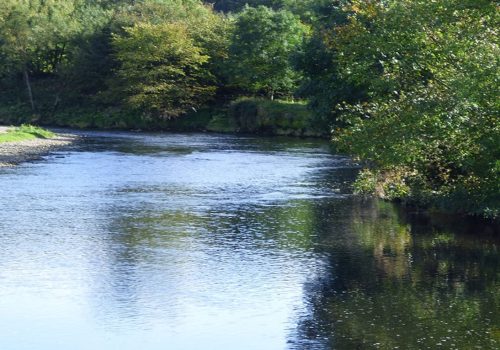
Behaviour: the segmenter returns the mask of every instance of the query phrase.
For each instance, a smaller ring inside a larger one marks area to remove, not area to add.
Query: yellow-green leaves
[[[118,75],[124,87],[128,103],[133,107],[151,114],[167,118],[177,116],[192,108],[196,108],[205,102],[211,97],[215,90],[212,75],[202,67],[210,58],[202,53],[202,48],[196,45],[193,38],[189,34],[187,27],[181,23],[167,23],[161,24],[139,23],[134,26],[126,29],[124,35],[114,36],[113,43],[120,66],[118,70]]]

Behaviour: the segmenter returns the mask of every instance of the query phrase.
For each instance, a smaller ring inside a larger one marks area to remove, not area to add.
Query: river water
[[[345,158],[331,154],[327,143],[319,141],[196,134],[88,133],[85,143],[35,162],[0,171],[0,350],[36,349],[174,349],[254,350],[279,349],[497,349],[500,345],[500,259],[498,238],[485,227],[458,222],[453,225],[437,224],[419,216],[403,214],[392,205],[349,196],[349,185],[357,169]]]

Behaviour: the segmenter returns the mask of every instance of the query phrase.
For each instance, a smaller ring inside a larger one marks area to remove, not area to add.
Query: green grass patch
[[[54,137],[56,135],[52,132],[36,126],[30,125],[20,125],[22,126],[11,129],[4,133],[0,133],[0,143],[7,142],[15,142],[33,139],[40,138],[46,139]]]

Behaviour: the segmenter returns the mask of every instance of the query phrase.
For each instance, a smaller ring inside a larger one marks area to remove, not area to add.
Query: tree
[[[336,60],[342,80],[366,86],[369,100],[361,104],[347,103],[339,106],[344,121],[348,127],[337,131],[333,138],[340,149],[371,162],[383,176],[376,176],[386,190],[397,188],[389,197],[406,199],[413,198],[461,211],[496,216],[500,208],[500,184],[498,180],[500,173],[500,128],[498,96],[498,9],[491,1],[444,0],[432,2],[420,0],[395,0],[380,2],[353,1],[351,7],[352,14],[346,23],[335,28],[331,43],[339,53]]]
[[[0,58],[2,62],[3,74],[12,75],[22,72],[27,91],[32,112],[37,112],[31,80],[33,75],[54,75],[58,73],[62,65],[68,62],[72,52],[76,47],[72,43],[77,36],[81,36],[105,17],[99,6],[85,0],[5,0],[0,3]]]
[[[299,18],[287,10],[281,10],[275,11],[263,6],[255,8],[247,7],[236,19],[229,49],[228,74],[233,85],[254,93],[264,93],[273,99],[275,95],[291,95],[296,88],[301,76],[293,67],[291,61],[291,55],[301,48],[308,31],[306,26],[302,24]]]
[[[1,96],[2,104],[19,107],[19,115],[28,115],[29,111],[21,100],[29,101],[30,109],[38,117],[47,118],[43,121],[51,122],[58,106],[87,109],[112,109],[118,113],[123,106],[124,95],[129,96],[129,88],[119,85],[124,82],[123,77],[116,74],[124,66],[115,53],[113,37],[128,37],[127,30],[138,24],[158,25],[168,23],[182,26],[189,43],[199,51],[199,56],[204,58],[199,70],[203,70],[211,85],[215,85],[214,78],[222,82],[222,62],[227,56],[229,20],[198,0],[12,0],[0,1],[0,84],[6,93]],[[200,100],[205,100],[202,92]],[[203,75],[197,71],[194,75]],[[24,78],[21,86],[20,77]]]
[[[134,108],[144,111],[157,116],[168,118],[177,116],[192,108],[196,108],[211,98],[215,90],[213,83],[213,76],[202,67],[209,59],[195,43],[193,39],[189,34],[187,26],[182,23],[167,23],[161,24],[139,23],[132,27],[125,29],[125,35],[115,36],[113,40],[113,45],[116,51],[116,56],[120,64],[118,75],[125,88],[127,96],[127,103]]]
[[[299,89],[299,95],[309,100],[309,106],[313,113],[316,122],[323,127],[330,129],[340,126],[342,122],[339,118],[340,112],[335,108],[338,104],[346,102],[355,103],[366,99],[364,85],[360,82],[355,82],[344,79],[340,73],[338,61],[338,49],[331,44],[335,37],[334,28],[345,24],[351,14],[347,6],[348,0],[319,0],[308,4],[301,3],[304,7],[300,11],[303,15],[308,14],[313,28],[312,34],[305,43],[303,52],[296,57],[295,64],[304,76]]]

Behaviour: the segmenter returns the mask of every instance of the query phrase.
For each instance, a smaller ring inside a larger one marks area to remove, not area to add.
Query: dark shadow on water
[[[289,341],[291,349],[423,349],[427,348],[460,349],[497,349],[500,343],[500,269],[499,238],[491,226],[479,225],[477,220],[445,221],[443,217],[429,217],[406,212],[391,204],[377,201],[346,200],[340,210],[338,202],[324,203],[316,208],[322,227],[318,232],[316,250],[329,257],[325,273],[305,286],[305,302],[308,309],[299,319],[296,329],[291,332]],[[333,217],[324,221],[324,212],[338,213]]]

